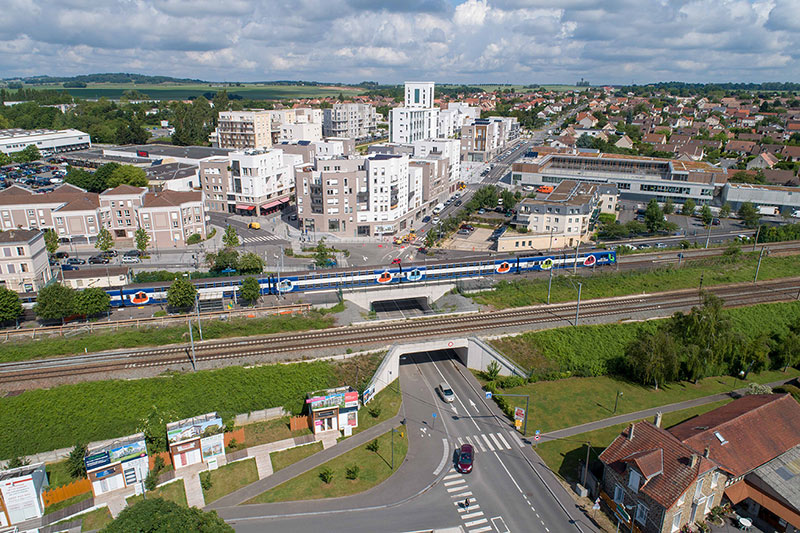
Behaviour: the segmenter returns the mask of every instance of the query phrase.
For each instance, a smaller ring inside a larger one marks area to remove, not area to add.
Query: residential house
[[[740,155],[751,155],[757,152],[757,145],[754,141],[731,140],[726,143],[725,150],[727,151],[736,153]]]
[[[619,148],[632,149],[634,145],[633,141],[632,141],[628,135],[624,135],[613,145]]]
[[[768,152],[762,152],[757,156],[753,159],[747,163],[746,167],[748,170],[755,169],[771,169],[778,161],[777,157],[772,154]]]
[[[642,136],[642,141],[646,143],[653,144],[666,144],[668,138],[662,133],[647,133]]]
[[[15,229],[8,231],[0,232],[0,287],[19,292],[35,292],[46,286],[52,278],[52,274],[45,245],[43,232],[38,230],[28,230]]]

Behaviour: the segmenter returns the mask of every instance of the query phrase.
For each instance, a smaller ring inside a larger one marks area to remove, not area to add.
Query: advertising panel
[[[346,408],[349,407],[357,407],[358,403],[358,391],[353,391],[351,392],[341,392],[333,393],[323,396],[318,396],[306,399],[306,402],[312,410],[334,407]]]
[[[103,451],[86,457],[84,460],[87,471],[95,469],[111,462],[107,451]]]
[[[123,462],[146,455],[146,444],[144,440],[142,440],[129,443],[113,448],[110,450],[109,454],[111,462],[117,462],[115,461]]]
[[[168,430],[167,434],[169,443],[173,444],[202,436],[207,433],[214,433],[221,432],[223,425],[220,417],[210,419],[201,421],[197,420],[187,420],[185,425]]]
[[[108,469],[96,472],[94,475],[95,479],[99,480],[114,474],[117,473],[117,469],[113,467]]]
[[[36,492],[34,484],[30,475],[26,477],[3,483],[1,487],[2,491],[3,500],[12,523],[24,520],[41,515],[38,506],[38,496]]]
[[[344,400],[344,408],[358,407],[358,391],[353,391],[351,392],[346,392]]]
[[[523,408],[517,407],[514,414],[515,420],[523,420],[525,417],[525,411]]]
[[[210,459],[224,454],[224,433],[220,433],[215,435],[201,439],[200,443],[202,452],[202,457],[204,461],[208,461]]]

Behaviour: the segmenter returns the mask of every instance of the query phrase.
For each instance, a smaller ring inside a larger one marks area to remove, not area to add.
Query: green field
[[[177,480],[156,488],[155,490],[146,492],[146,498],[161,498],[165,500],[171,501],[181,506],[188,507],[185,489],[185,484],[182,478]],[[140,495],[136,495],[126,498],[127,506],[131,506],[144,498]]]
[[[136,90],[154,99],[162,100],[185,99],[199,96],[207,92],[214,92],[225,89],[229,95],[236,94],[245,99],[264,100],[272,100],[297,98],[336,97],[341,93],[347,96],[354,96],[364,92],[363,88],[333,86],[312,86],[261,84],[244,84],[240,87],[228,87],[223,84],[210,83],[206,84],[145,84],[123,83],[89,83],[86,88],[65,88],[60,84],[36,85],[26,85],[25,88],[65,90],[75,97],[89,99],[104,97],[111,99],[121,99],[125,90]]]
[[[289,449],[270,453],[270,457],[274,473],[318,452],[323,450],[323,443],[320,441],[300,446],[297,446]]]
[[[250,458],[228,464],[215,470],[204,472],[201,475],[209,476],[211,480],[211,487],[207,490],[203,488],[205,503],[209,504],[218,499],[258,480],[258,475],[255,458]]]

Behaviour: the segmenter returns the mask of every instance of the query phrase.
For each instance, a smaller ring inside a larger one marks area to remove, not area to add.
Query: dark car
[[[426,223],[430,222],[431,218],[430,216],[426,216],[422,218],[422,222],[425,223]]]
[[[60,264],[58,260],[53,257],[52,256],[49,260],[50,267],[51,266],[57,266]]]
[[[117,257],[119,253],[115,250],[108,250],[106,251],[102,251],[97,255],[108,258]]]
[[[66,264],[73,265],[81,265],[86,263],[86,260],[78,258],[70,258],[66,260]]]
[[[133,257],[139,257],[143,255],[141,251],[137,250],[129,250],[124,253],[124,256]]]
[[[96,255],[89,258],[88,263],[91,264],[108,264],[110,260],[106,257],[100,255]]]
[[[69,257],[69,253],[67,252],[56,252],[53,256],[57,259],[64,259]]]
[[[463,444],[460,449],[458,454],[457,469],[460,473],[466,474],[472,471],[474,463],[474,449],[472,445],[468,444]]]
[[[417,249],[418,253],[423,254],[427,254],[428,250],[426,247],[422,246]]]
[[[719,218],[713,218],[712,221],[712,225],[716,226],[721,224],[721,222]]]
[[[79,270],[79,267],[69,264],[62,264],[61,266],[61,270],[64,271]]]
[[[456,200],[454,204],[456,206],[460,206],[462,205],[462,201],[460,200]]]

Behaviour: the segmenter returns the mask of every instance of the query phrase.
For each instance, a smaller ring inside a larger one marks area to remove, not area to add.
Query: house
[[[589,113],[581,112],[576,117],[576,123],[583,128],[588,129],[592,128],[598,123],[598,119]]]
[[[753,169],[771,169],[776,163],[777,165],[778,159],[774,155],[768,152],[763,152],[757,156],[753,159],[747,163],[746,167],[748,170]]]
[[[576,144],[576,138],[572,136],[568,135],[563,135],[558,138],[550,143],[550,147],[563,148],[575,148]]]
[[[731,140],[726,143],[725,150],[731,152],[737,153],[740,155],[749,155],[754,154],[757,150],[757,145],[754,141]]]
[[[619,148],[632,149],[634,145],[633,141],[632,141],[628,135],[624,135],[613,145]]]
[[[653,144],[666,144],[668,138],[662,133],[647,133],[642,136],[642,141],[646,143]]]
[[[786,146],[782,148],[781,154],[786,160],[791,161],[800,161],[800,146]]]
[[[791,187],[792,186],[800,186],[800,178],[794,175],[794,172],[790,170],[770,169],[765,169],[763,173],[767,183],[775,185]]]

